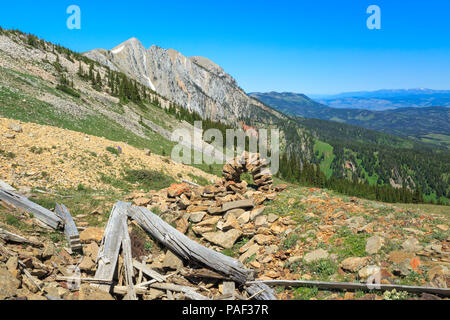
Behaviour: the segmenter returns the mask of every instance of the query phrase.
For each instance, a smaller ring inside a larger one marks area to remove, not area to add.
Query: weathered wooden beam
[[[16,191],[16,189],[8,184],[2,180],[0,180],[0,189],[2,189],[8,191],[12,191],[12,192]]]
[[[122,249],[124,269],[125,275],[125,279],[127,286],[127,291],[126,300],[137,300],[136,293],[133,281],[134,273],[133,263],[132,259],[131,244],[130,235],[129,237],[127,222],[127,218],[121,220],[122,227],[123,231],[122,242]]]
[[[266,281],[253,281],[247,283],[252,285],[257,284],[264,284],[270,286],[300,287],[315,287],[326,290],[342,290],[381,291],[392,291],[390,290],[404,291],[412,293],[426,293],[439,295],[449,297],[450,295],[450,289],[444,288],[425,287],[388,284],[371,284],[357,283],[335,282],[308,281],[298,280],[268,280]]]
[[[50,227],[54,229],[58,229],[63,226],[63,221],[59,217],[49,210],[31,201],[25,197],[21,195],[8,191],[0,189],[0,199],[10,204],[27,212],[31,213],[38,219]]]
[[[187,237],[165,222],[146,208],[130,206],[128,208],[129,216],[137,222],[140,226],[161,243],[180,257],[188,261],[192,260],[231,278],[233,280],[243,284],[248,281],[252,280],[254,275],[253,271],[245,268],[242,263],[237,260],[205,247]]]
[[[70,213],[64,204],[60,204],[56,203],[55,212],[64,222],[64,231],[65,235],[70,247],[74,251],[78,251],[82,249],[81,242],[80,243],[79,233],[75,223]]]
[[[118,202],[113,208],[105,230],[98,254],[97,259],[98,264],[95,279],[104,279],[112,282],[118,259],[120,249],[122,242],[124,230],[123,229],[122,221],[127,219],[127,209],[130,205],[128,203]],[[105,291],[110,291],[113,286],[101,284],[103,285],[92,284],[95,286]]]
[[[201,186],[197,184],[188,180],[184,179],[181,180],[183,181],[181,182],[186,183],[195,187],[199,187]]]

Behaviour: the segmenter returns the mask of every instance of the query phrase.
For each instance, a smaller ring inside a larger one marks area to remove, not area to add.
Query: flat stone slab
[[[242,200],[224,203],[222,206],[222,212],[225,212],[230,210],[237,209],[242,208],[240,209],[248,208],[252,208],[254,207],[254,203],[253,200],[249,199],[245,199],[247,200]]]

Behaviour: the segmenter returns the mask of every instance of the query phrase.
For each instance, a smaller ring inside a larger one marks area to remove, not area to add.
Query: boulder
[[[194,223],[198,223],[202,221],[206,214],[206,212],[194,212],[189,215],[189,220]]]
[[[276,215],[272,213],[268,215],[268,219],[267,219],[269,223],[273,223],[279,219],[279,216]]]
[[[389,260],[393,263],[399,264],[406,260],[408,260],[409,263],[415,256],[413,253],[401,251],[391,251],[389,255]]]
[[[175,270],[181,270],[179,269],[183,268],[183,260],[169,250],[166,253],[163,263],[163,267],[164,269]]]
[[[88,284],[82,284],[80,288],[79,295],[79,300],[98,300],[96,301],[114,300],[114,298],[109,293],[98,288],[93,287]]]
[[[101,242],[104,232],[104,228],[92,227],[84,230],[80,233],[80,241],[84,243],[89,243],[93,241],[97,242]]]
[[[238,222],[241,226],[247,224],[250,220],[250,212],[244,212],[242,215],[241,214],[237,220]]]
[[[91,242],[91,243],[83,247],[83,251],[84,255],[89,257],[94,260],[96,260],[98,255],[99,247],[96,242]]]
[[[223,212],[238,208],[245,209],[252,208],[254,207],[254,203],[252,199],[245,199],[247,200],[242,200],[224,203],[222,206],[222,210]]]
[[[239,257],[239,261],[243,263],[244,263],[248,260],[247,259],[251,257],[259,252],[260,247],[258,244],[254,244],[250,246],[246,252]]]
[[[50,258],[54,255],[55,255],[56,249],[56,248],[53,242],[51,241],[46,241],[44,245],[44,250],[42,251],[41,256],[43,260],[46,260]]]
[[[367,264],[368,260],[367,258],[355,257],[351,257],[342,261],[341,266],[342,269],[347,271],[354,272],[358,271],[359,270]]]
[[[15,132],[19,133],[23,132],[23,131],[22,127],[18,124],[14,123],[10,123],[8,126],[9,129]]]
[[[20,281],[15,278],[6,268],[2,267],[0,267],[0,300],[4,300],[16,296],[20,285]]]
[[[86,257],[83,257],[82,261],[78,266],[80,270],[91,273],[93,272],[96,266],[96,265],[93,260],[89,257],[85,256]]]
[[[263,215],[261,217],[261,215],[257,217],[255,222],[255,226],[256,228],[263,227],[267,227],[267,216]]]
[[[405,251],[414,253],[419,251],[423,249],[419,242],[416,238],[411,237],[404,242],[403,241],[402,247]]]
[[[229,215],[226,221],[222,227],[222,228],[223,231],[227,231],[231,229],[240,229],[240,225],[238,221],[239,220],[235,218],[234,215]]]
[[[360,270],[358,274],[361,279],[366,279],[380,272],[381,270],[382,269],[378,266],[374,265],[368,265],[370,266],[366,266]]]
[[[253,209],[250,214],[250,220],[253,221],[262,214],[264,213],[265,209],[265,207],[261,207],[259,208]]]
[[[151,199],[143,197],[135,199],[133,201],[136,206],[143,207],[151,203],[152,201]]]
[[[367,240],[366,245],[365,251],[370,254],[375,254],[379,252],[383,245],[384,239],[376,235],[374,236],[373,236]]]

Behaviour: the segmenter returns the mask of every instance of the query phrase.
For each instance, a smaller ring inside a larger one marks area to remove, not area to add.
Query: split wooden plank
[[[127,222],[127,218],[121,220],[122,227],[123,231],[122,244],[122,251],[124,264],[125,278],[127,286],[127,291],[126,300],[137,300],[136,293],[133,281],[134,273],[133,263],[132,259],[131,244],[130,235],[129,237]]]
[[[183,178],[182,182],[193,186],[195,187],[199,187],[201,186],[197,184],[188,180],[184,179]]]
[[[0,199],[16,207],[24,210],[28,212],[33,214],[36,218],[44,223],[50,227],[54,229],[58,229],[63,226],[63,221],[59,217],[49,210],[31,201],[25,197],[21,195],[17,194],[13,192],[0,189]]]
[[[10,232],[0,228],[0,238],[8,242],[21,243],[36,245],[40,245],[25,238],[21,236]]]
[[[253,271],[245,268],[243,264],[237,260],[205,247],[190,239],[168,224],[159,217],[147,209],[142,207],[129,206],[128,209],[129,216],[133,219],[154,238],[180,257],[186,260],[193,260],[218,272],[225,275],[242,284],[253,279],[254,275]]]
[[[147,209],[142,207],[128,206],[128,215],[133,219],[154,238],[180,257],[186,260],[198,263],[224,275],[234,281],[243,284],[254,279],[254,271],[246,268],[241,262],[211,249],[207,248],[192,240],[165,222],[159,217]],[[248,292],[252,295],[264,288],[264,293],[256,295],[256,299],[260,299],[277,300],[272,289],[265,285],[261,284],[259,285],[251,285],[246,288]]]
[[[78,230],[74,221],[70,213],[64,204],[60,204],[56,203],[55,212],[64,222],[64,232],[67,240],[72,251],[78,251],[82,249]]]
[[[277,300],[277,298],[270,287],[264,283],[256,282],[253,283],[246,287],[246,291],[250,294],[251,298],[257,300]]]
[[[133,266],[138,270],[142,270],[142,271],[145,275],[150,277],[154,279],[158,282],[163,282],[165,281],[165,277],[157,272],[151,269],[138,261],[134,259],[133,260]]]
[[[127,218],[127,208],[131,205],[123,202],[118,202],[113,208],[105,230],[98,254],[97,259],[98,264],[95,276],[96,279],[105,279],[112,282],[118,259],[124,231],[121,221]],[[92,285],[109,292],[112,288],[112,285],[100,285],[94,284]]]
[[[331,290],[329,289],[348,290],[352,290],[373,291],[371,290],[388,291],[394,290],[400,291],[404,291],[412,293],[426,293],[439,295],[449,297],[450,295],[450,289],[444,288],[413,286],[386,284],[372,284],[356,283],[334,282],[308,281],[298,280],[270,280],[266,281],[253,281],[247,283],[252,285],[257,284],[262,284],[272,286],[299,287],[316,287],[320,289]]]
[[[212,279],[227,280],[228,278],[224,276],[223,275],[208,269],[204,268],[200,269],[197,269],[181,270],[181,274],[185,277],[202,278],[208,279]]]
[[[16,189],[8,184],[2,180],[0,180],[0,189],[8,191],[12,191],[12,192],[16,191]]]

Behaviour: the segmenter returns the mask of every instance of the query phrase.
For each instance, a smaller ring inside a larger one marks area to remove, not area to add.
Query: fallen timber
[[[67,240],[72,251],[78,251],[82,249],[81,242],[80,243],[79,233],[74,221],[67,208],[62,204],[60,205],[56,202],[55,213],[64,221],[64,232]]]
[[[0,239],[2,239],[8,242],[30,244],[34,246],[41,246],[42,244],[31,241],[21,236],[10,232],[0,228]]]
[[[243,264],[237,260],[205,247],[192,240],[165,222],[160,218],[147,209],[140,207],[129,206],[127,207],[129,217],[134,220],[154,238],[180,257],[187,261],[194,261],[211,269],[221,274],[242,285],[254,279],[254,271],[249,269],[245,268]],[[264,284],[251,284],[246,288],[250,295],[257,294],[254,299],[269,300],[277,300],[272,289]]]
[[[97,259],[98,266],[95,275],[95,279],[104,279],[112,282],[118,259],[120,249],[122,242],[124,231],[122,220],[127,219],[127,209],[129,204],[122,202],[118,202],[113,208],[105,230],[98,254]],[[96,284],[92,286],[96,286],[103,290],[108,291],[112,289],[112,285]]]
[[[54,229],[58,229],[62,227],[63,223],[62,219],[49,210],[31,201],[25,197],[21,195],[8,191],[0,189],[0,199],[12,205],[25,211],[33,214],[36,218],[44,223],[48,226]]]
[[[390,290],[405,291],[411,293],[426,293],[449,297],[450,297],[450,289],[433,287],[412,286],[388,284],[373,284],[357,283],[335,282],[308,281],[298,280],[267,280],[265,281],[254,281],[248,282],[248,284],[257,285],[264,284],[270,286],[300,287],[317,287],[318,289],[333,290],[350,290],[373,291],[392,291]]]

